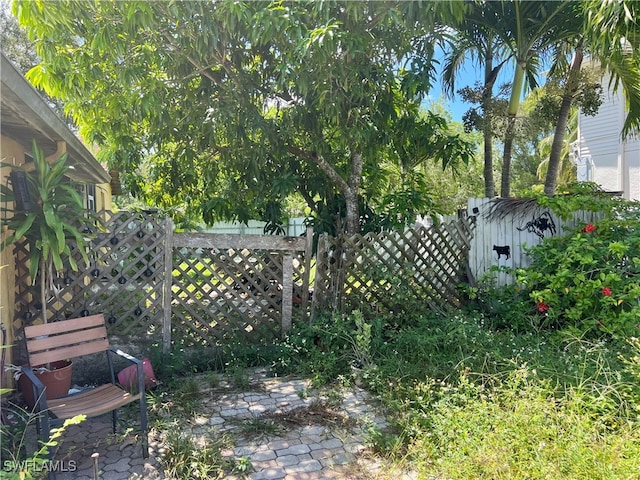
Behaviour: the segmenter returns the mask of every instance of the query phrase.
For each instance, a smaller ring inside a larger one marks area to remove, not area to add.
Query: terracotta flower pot
[[[45,387],[45,392],[47,400],[58,398],[67,395],[71,386],[72,368],[72,362],[67,360],[53,362],[50,366],[50,371],[39,373],[34,370],[34,374],[38,377]],[[23,374],[18,380],[19,387],[29,408],[34,408],[37,399],[34,398],[32,383],[28,377]]]

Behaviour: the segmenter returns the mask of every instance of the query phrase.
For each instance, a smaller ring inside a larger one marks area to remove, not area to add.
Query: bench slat
[[[91,417],[101,415],[134,401],[140,399],[140,394],[134,395],[113,384],[108,384],[74,395],[48,401],[49,410],[59,419],[66,419],[81,414]]]
[[[27,348],[30,354],[34,354],[44,350],[50,350],[84,342],[107,339],[106,327],[102,326],[100,327],[53,336],[49,336],[45,338],[36,338],[32,339],[27,342]]]
[[[104,316],[101,314],[53,322],[45,324],[35,325],[31,325],[24,328],[25,338],[28,339],[46,335],[55,335],[61,333],[66,333],[73,330],[80,330],[100,326],[104,326]]]
[[[52,350],[31,354],[29,354],[29,359],[30,365],[35,366],[43,365],[60,360],[70,359],[90,354],[103,352],[109,349],[109,343],[107,339],[95,341],[67,347],[59,348]]]

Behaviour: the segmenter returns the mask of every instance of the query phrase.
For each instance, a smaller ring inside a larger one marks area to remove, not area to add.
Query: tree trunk
[[[485,114],[485,124],[483,128],[484,146],[484,169],[485,191],[485,197],[490,198],[495,197],[495,184],[493,176],[493,161],[492,140],[493,134],[489,118],[488,120]]]
[[[516,115],[509,115],[507,127],[505,134],[501,180],[500,196],[504,198],[510,197],[510,175],[512,155],[512,149],[515,133]]]
[[[501,182],[501,197],[507,198],[510,197],[510,176],[512,153],[512,149],[515,133],[515,126],[522,93],[524,84],[524,68],[519,62],[516,66],[508,110],[508,122],[504,142],[503,160]]]
[[[560,169],[562,151],[569,118],[572,105],[579,86],[579,74],[583,58],[583,51],[580,47],[576,49],[568,74],[568,78],[565,87],[559,112],[551,150],[549,156],[548,168],[545,180],[544,189],[544,193],[549,196],[554,195],[557,185],[558,174]]]
[[[362,153],[358,149],[354,149],[351,155],[351,168],[348,181],[343,178],[324,157],[313,152],[306,151],[295,146],[289,145],[287,147],[290,152],[300,157],[313,161],[328,177],[336,188],[343,194],[346,204],[346,232],[349,236],[360,232],[360,220],[358,199],[358,195],[362,177],[363,163]]]
[[[352,235],[360,232],[360,220],[358,198],[359,189],[362,177],[363,161],[362,153],[355,148],[351,156],[351,170],[350,172],[347,191],[343,192],[346,202],[346,233]]]
[[[346,223],[345,227],[346,229],[345,233],[352,235],[358,233],[360,230],[358,197],[357,193],[349,189],[349,191],[344,193],[346,205]]]
[[[485,83],[482,96],[482,108],[484,120],[483,127],[484,153],[484,170],[485,192],[485,197],[490,198],[495,197],[495,185],[493,173],[493,142],[492,114],[489,107],[492,100],[493,87],[495,83],[495,77],[491,59],[489,54],[485,64]]]

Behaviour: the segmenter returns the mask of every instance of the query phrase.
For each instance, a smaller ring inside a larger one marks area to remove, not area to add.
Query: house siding
[[[15,265],[12,246],[0,251],[0,321],[6,332],[8,345],[13,344],[14,340],[12,320],[15,314],[14,294],[15,282]],[[24,147],[17,142],[10,138],[5,136],[0,136],[0,157],[4,162],[19,165],[23,163],[25,154]],[[9,168],[4,167],[0,169],[0,180],[5,183],[10,171]],[[11,376],[2,373],[2,387],[11,387]],[[6,363],[12,363],[12,353],[13,349],[8,348],[5,352],[5,359]],[[6,218],[3,215],[2,222],[2,239],[9,233],[5,227]]]
[[[611,92],[605,93],[604,102],[595,116],[579,115],[579,154],[581,158],[590,158],[592,167],[589,180],[599,184],[605,190],[615,192],[622,192],[623,196],[628,199],[640,200],[640,141],[636,138],[629,138],[623,141],[621,134],[626,114],[624,97],[620,91],[616,93]],[[608,86],[608,78],[604,77],[603,86]]]

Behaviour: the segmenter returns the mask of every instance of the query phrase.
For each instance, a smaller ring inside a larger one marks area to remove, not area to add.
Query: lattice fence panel
[[[406,306],[398,301],[410,296],[429,305],[432,309],[439,310],[448,305],[457,307],[461,304],[456,286],[463,281],[473,226],[472,220],[461,219],[451,223],[401,232],[383,232],[375,234],[348,236],[344,235],[333,238],[326,236],[321,237],[318,252],[315,289],[318,304],[342,310],[346,304],[352,307],[368,306],[381,311],[401,312]]]
[[[86,265],[80,252],[71,244],[73,255],[81,271],[75,272],[69,267],[54,280],[55,289],[47,300],[47,317],[49,322],[99,313],[103,313],[107,319],[110,332],[122,335],[153,335],[161,330],[163,313],[162,290],[165,269],[164,256],[165,222],[152,212],[123,212],[115,213],[103,211],[98,214],[105,222],[99,227],[93,226],[85,231],[89,239],[88,253],[90,264]],[[23,260],[27,257],[28,245],[19,245],[16,250],[16,309],[15,332],[20,336],[22,326],[39,320],[42,316],[39,289],[39,278],[32,286],[28,273],[28,261]]]
[[[305,238],[287,237],[274,237],[253,235],[189,234],[177,234],[174,240],[171,318],[172,340],[185,346],[198,345],[214,345],[232,342],[243,342],[269,344],[283,332],[287,303],[295,315],[306,316],[309,285],[309,266],[305,263],[309,244]],[[291,274],[287,283],[287,270]],[[287,239],[291,239],[291,245],[287,244]]]

